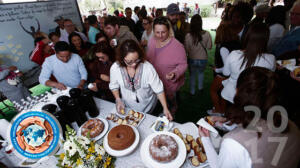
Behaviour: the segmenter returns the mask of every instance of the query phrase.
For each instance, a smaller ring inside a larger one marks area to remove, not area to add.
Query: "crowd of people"
[[[224,129],[224,122],[229,124],[231,128],[225,127],[227,133],[223,136],[218,154],[214,148],[210,137],[210,132],[206,129],[200,126],[199,131],[207,156],[210,167],[214,168],[221,167],[293,167],[299,167],[299,163],[300,153],[294,148],[299,148],[299,107],[297,107],[300,92],[299,77],[295,77],[295,73],[283,67],[283,65],[276,62],[279,60],[285,60],[293,58],[296,60],[296,65],[299,65],[299,57],[300,37],[298,33],[300,24],[300,1],[284,0],[284,6],[269,6],[267,2],[258,4],[241,2],[234,5],[228,3],[222,15],[222,20],[216,31],[215,45],[216,45],[214,73],[214,79],[211,84],[210,93],[212,101],[214,105],[213,109],[207,111],[218,128]],[[281,152],[275,151],[277,147],[269,141],[271,137],[282,138],[287,138],[286,145]],[[284,124],[286,124],[279,132],[274,129],[269,126],[272,125],[278,128]],[[272,108],[276,111],[270,120],[269,116]],[[274,156],[280,158],[274,163]]]
[[[148,14],[145,8],[135,7],[132,15],[132,8],[125,8],[125,17],[117,11],[114,12],[115,16],[107,16],[99,18],[93,15],[84,18],[84,30],[80,33],[71,20],[58,17],[54,19],[58,25],[55,31],[46,36],[43,32],[35,35],[35,47],[30,57],[31,60],[41,66],[41,73],[38,80],[41,84],[63,90],[67,87],[83,89],[87,88],[94,92],[95,96],[116,103],[116,107],[119,112],[126,106],[133,110],[153,114],[160,110],[170,120],[175,119],[178,109],[179,91],[185,82],[185,72],[189,70],[190,96],[203,91],[204,72],[208,63],[208,52],[213,46],[212,38],[209,32],[203,29],[203,24],[199,6],[189,23],[187,17],[187,9],[180,11],[179,6],[173,2],[167,8],[165,17],[162,10],[158,9]],[[215,151],[209,138],[209,130],[199,127],[200,132],[210,167],[271,167],[297,167],[299,159],[300,133],[295,123],[299,124],[299,109],[300,77],[276,63],[277,60],[296,59],[296,64],[299,65],[300,45],[300,1],[290,0],[284,0],[284,6],[271,6],[267,3],[253,3],[239,2],[233,5],[227,4],[222,16],[222,20],[216,31],[216,39],[215,64],[211,67],[214,73],[214,78],[211,84],[210,93],[214,108],[207,111],[215,123],[230,122],[235,128],[224,135],[219,154]],[[269,109],[276,105],[282,105],[287,111],[288,121],[285,113],[275,112],[271,123],[276,127],[281,126],[286,120],[287,126],[281,132],[271,130],[267,122]],[[275,164],[272,157],[278,147],[269,141],[269,137],[288,137],[283,153]],[[7,85],[2,79],[16,78],[18,74],[15,67],[4,67],[0,66],[0,85]],[[257,119],[257,125],[263,129],[258,132],[247,132],[248,127],[253,119]],[[258,107],[262,113],[257,117],[254,112],[247,110],[243,107],[252,105]],[[25,91],[18,97],[7,95],[12,101],[18,101],[23,97],[29,96]],[[258,162],[256,158],[262,158],[264,162]],[[24,90],[23,85],[16,85],[20,89]],[[195,85],[198,77],[198,86]]]

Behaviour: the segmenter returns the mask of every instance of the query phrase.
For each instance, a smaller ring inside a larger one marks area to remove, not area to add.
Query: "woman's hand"
[[[117,46],[117,42],[116,39],[112,39],[111,41],[110,39],[110,45],[113,49],[114,48]]]
[[[109,76],[104,74],[100,74],[100,79],[102,79],[104,81],[109,82],[110,81],[110,77]]]
[[[171,120],[172,122],[173,118],[168,108],[165,108],[163,111],[164,114],[170,122]]]
[[[171,73],[166,74],[166,79],[169,80],[173,80],[175,77],[175,73],[173,72],[169,72]]]
[[[199,135],[202,137],[209,137],[210,135],[209,131],[207,129],[200,126],[199,127],[198,132],[199,130]]]
[[[90,83],[94,86],[90,88],[89,89],[95,92],[99,91],[98,90],[97,85],[96,87],[96,83]]]
[[[56,88],[60,90],[66,90],[67,88],[64,84],[60,83],[56,83],[55,85],[55,89]]]
[[[276,64],[276,69],[281,70],[285,68],[277,63]]]
[[[147,46],[147,42],[148,44],[147,40],[143,40],[141,43],[142,46]]]
[[[224,123],[227,119],[223,117],[219,116],[210,116],[211,121],[214,123],[219,122],[220,123]]]
[[[124,112],[123,111],[125,110],[125,106],[123,102],[119,97],[117,100],[116,98],[116,108],[118,113],[123,114]]]

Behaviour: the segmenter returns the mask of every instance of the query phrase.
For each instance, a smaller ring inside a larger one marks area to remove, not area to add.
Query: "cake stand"
[[[186,148],[184,142],[176,135],[170,132],[157,132],[148,136],[144,141],[141,147],[140,154],[143,162],[147,167],[154,168],[159,168],[157,167],[166,168],[179,168],[185,162],[186,156]],[[177,142],[178,146],[178,153],[177,157],[173,160],[169,162],[165,163],[159,162],[153,159],[152,158],[149,151],[149,146],[152,139],[156,136],[161,134],[168,135],[172,137]]]
[[[138,130],[133,126],[129,125],[127,126],[130,126],[132,128],[135,134],[135,140],[134,142],[131,146],[126,149],[122,150],[115,150],[109,147],[108,142],[108,134],[106,134],[106,136],[104,138],[103,144],[104,148],[108,154],[109,154],[116,157],[126,156],[127,155],[134,151],[137,146],[138,146],[140,138]]]
[[[96,118],[100,120],[103,122],[104,126],[104,128],[102,132],[97,136],[93,138],[90,138],[95,141],[96,141],[100,139],[107,133],[109,126],[109,124],[107,120],[99,117]],[[82,127],[86,122],[78,129],[77,135],[79,136],[83,136],[81,134],[81,129]],[[92,117],[91,119],[93,119]]]

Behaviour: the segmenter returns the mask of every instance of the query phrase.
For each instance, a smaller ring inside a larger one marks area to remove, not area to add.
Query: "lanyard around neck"
[[[133,76],[134,77],[130,77],[129,72],[128,74],[128,70],[127,73],[129,80],[130,83],[132,88],[132,92],[135,92],[136,93],[136,90],[134,86],[134,80],[136,72],[136,68],[135,71],[135,72]],[[137,103],[139,103],[139,100],[136,94],[136,99],[135,97]]]

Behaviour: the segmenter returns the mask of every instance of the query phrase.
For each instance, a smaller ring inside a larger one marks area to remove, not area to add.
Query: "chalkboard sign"
[[[78,7],[77,0],[60,0],[56,1],[31,2],[25,3],[0,4],[0,64],[13,65],[17,66],[21,71],[26,71],[37,65],[29,60],[29,55],[34,48],[34,42],[33,33],[40,31],[48,34],[53,31],[58,25],[54,22],[54,18],[58,16],[62,16],[66,19],[71,19],[78,29],[82,29],[82,22],[80,14]]]

